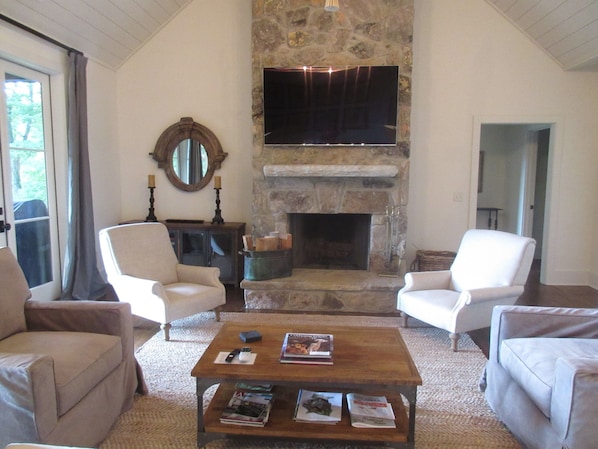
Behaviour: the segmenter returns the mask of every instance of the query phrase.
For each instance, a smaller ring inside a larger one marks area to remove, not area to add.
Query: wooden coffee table
[[[416,400],[417,386],[422,384],[422,380],[398,329],[389,327],[368,327],[293,325],[256,325],[229,322],[224,325],[196,364],[191,373],[196,379],[196,391],[198,403],[197,430],[198,447],[202,446],[215,439],[233,436],[284,439],[305,439],[334,442],[346,442],[369,444],[379,442],[392,447],[414,448]],[[335,425],[300,423],[293,420],[298,390],[302,388],[318,391],[360,392],[373,395],[385,395],[393,407],[396,418],[396,429],[368,429],[352,427],[345,397],[343,401],[343,414],[341,422]],[[235,388],[236,382],[273,383],[275,399],[268,423],[263,428],[225,424],[220,423],[219,419]],[[313,365],[281,364],[279,359],[283,338],[287,332],[329,333],[334,335],[334,365]],[[257,356],[254,364],[214,364],[219,353],[249,345]],[[239,332],[256,329],[264,336],[260,342],[246,344],[239,340]],[[220,384],[205,413],[203,411],[205,390],[215,384]],[[407,400],[408,408],[404,406],[401,396]]]

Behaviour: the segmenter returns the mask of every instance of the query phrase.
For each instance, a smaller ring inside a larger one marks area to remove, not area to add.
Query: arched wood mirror
[[[152,157],[158,162],[158,166],[164,170],[169,180],[176,188],[186,191],[198,191],[209,183],[216,169],[220,168],[222,162],[228,154],[223,151],[219,141],[212,131],[200,124],[193,121],[192,117],[182,117],[180,121],[170,126],[162,133],[157,142]]]

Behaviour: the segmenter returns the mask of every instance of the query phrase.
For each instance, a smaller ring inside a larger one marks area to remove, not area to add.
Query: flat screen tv
[[[359,145],[370,146],[397,145],[398,66],[357,66],[341,68],[315,67],[283,68],[264,68],[263,78],[264,102],[264,127],[265,145],[291,146],[304,145]]]

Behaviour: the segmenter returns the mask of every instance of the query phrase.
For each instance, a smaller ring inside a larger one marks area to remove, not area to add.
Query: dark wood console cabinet
[[[243,256],[238,253],[242,250],[242,237],[245,233],[245,223],[227,223],[221,224],[199,223],[173,223],[168,221],[164,223],[168,228],[173,247],[180,263],[190,265],[220,267],[220,278],[223,283],[238,286],[243,278]]]

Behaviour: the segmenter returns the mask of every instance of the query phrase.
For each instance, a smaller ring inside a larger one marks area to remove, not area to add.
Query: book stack
[[[221,423],[259,427],[264,427],[268,420],[274,397],[272,393],[252,392],[236,390],[226,407],[224,409],[220,419]]]
[[[328,424],[335,424],[340,422],[342,413],[342,400],[343,394],[339,392],[318,392],[302,389],[299,391],[295,410],[294,419],[299,422],[304,422]]]
[[[372,396],[354,393],[347,393],[347,403],[351,420],[352,427],[369,428],[396,428],[395,417],[391,404],[387,400],[385,396]]]
[[[318,364],[333,365],[333,335],[329,334],[305,333],[286,333],[282,346],[280,358],[280,363],[311,364]]]

